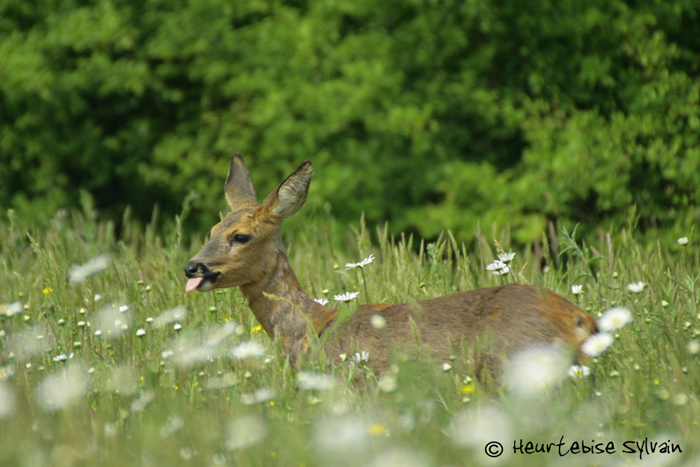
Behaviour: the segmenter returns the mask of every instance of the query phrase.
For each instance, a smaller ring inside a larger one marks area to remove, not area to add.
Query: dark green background
[[[189,191],[199,192],[186,226],[206,231],[224,205],[222,186],[231,154],[241,152],[250,167],[261,197],[306,158],[317,167],[309,201],[319,206],[330,204],[335,217],[355,223],[363,210],[371,223],[389,220],[393,231],[410,230],[431,238],[444,228],[452,228],[458,238],[468,241],[477,227],[509,226],[516,241],[531,242],[552,221],[589,236],[620,225],[633,216],[641,232],[669,238],[687,234],[700,217],[700,3],[695,0],[623,1],[613,0],[319,1],[140,0],[136,1],[0,0],[0,207],[15,209],[19,218],[43,221],[62,208],[78,206],[80,189],[89,191],[102,215],[120,218],[126,206],[132,206],[136,217],[147,221],[156,202],[167,217],[178,213]]]

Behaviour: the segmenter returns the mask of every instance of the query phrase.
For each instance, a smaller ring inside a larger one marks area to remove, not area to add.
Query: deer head
[[[262,281],[274,265],[278,252],[285,252],[280,237],[280,228],[282,221],[296,213],[304,205],[313,171],[310,161],[303,162],[296,171],[287,177],[259,206],[256,199],[254,184],[242,157],[238,154],[232,157],[225,187],[225,194],[232,211],[220,222],[211,229],[210,240],[187,264],[184,269],[188,281],[186,287],[187,292],[195,290],[203,292],[218,288],[241,286]]]

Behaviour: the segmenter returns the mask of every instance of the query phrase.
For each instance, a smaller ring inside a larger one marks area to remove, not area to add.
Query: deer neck
[[[307,335],[310,323],[317,336],[337,314],[337,310],[325,307],[316,302],[308,296],[301,286],[289,263],[284,246],[278,245],[271,256],[271,260],[264,266],[265,274],[260,280],[240,286],[241,291],[258,321],[269,336],[274,339],[279,338],[283,341],[286,353],[291,356],[308,350]]]

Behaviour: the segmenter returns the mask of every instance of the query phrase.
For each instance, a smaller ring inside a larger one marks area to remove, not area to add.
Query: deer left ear
[[[309,186],[313,173],[313,168],[310,161],[305,161],[300,165],[298,169],[283,181],[263,202],[262,207],[269,213],[282,219],[288,218],[297,212],[303,205],[306,199]]]

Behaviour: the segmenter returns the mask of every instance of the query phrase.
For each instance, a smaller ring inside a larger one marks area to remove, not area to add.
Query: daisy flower
[[[587,355],[591,357],[596,357],[603,353],[613,342],[613,336],[609,333],[605,332],[601,332],[591,335],[582,345],[581,350]]]
[[[24,309],[23,304],[18,301],[5,305],[0,305],[0,315],[4,314],[4,315],[8,317],[21,313]]]
[[[245,393],[241,395],[241,402],[245,405],[251,405],[256,403],[265,402],[272,400],[276,395],[275,391],[271,389],[267,388],[261,388],[252,393]]]
[[[335,378],[329,374],[310,372],[299,372],[297,378],[297,382],[302,390],[307,390],[326,391],[332,389],[335,385]]]
[[[225,448],[229,451],[237,451],[262,442],[268,435],[268,427],[263,417],[259,415],[245,415],[229,423],[225,430]],[[223,456],[222,464],[227,462]]]
[[[568,357],[561,349],[555,346],[544,346],[525,349],[515,354],[506,367],[504,375],[508,386],[518,395],[527,398],[541,395],[564,379],[570,364]]]
[[[324,298],[320,298],[318,299],[314,299],[314,301],[324,306],[328,304],[329,303],[328,299]]]
[[[175,307],[165,311],[155,318],[153,320],[151,323],[154,328],[161,328],[167,325],[176,321],[184,320],[188,313],[188,307],[181,305]]]
[[[347,293],[339,295],[334,295],[334,299],[339,302],[346,302],[355,299],[359,294],[359,292],[347,292]]]
[[[368,255],[370,256],[357,263],[346,263],[345,268],[346,266],[346,270],[353,269],[358,267],[363,268],[367,265],[372,263],[373,262],[375,258],[373,254]]]
[[[679,245],[683,246],[687,245],[689,241],[687,237],[682,237],[678,239],[677,242]]]
[[[495,270],[499,270],[507,266],[503,261],[497,260],[485,266],[486,270],[491,270],[491,271]]]
[[[88,375],[80,364],[72,363],[68,363],[67,366],[53,372],[45,377],[35,389],[33,396],[37,403],[40,409],[49,412],[54,412],[73,405],[86,395],[88,384]]]
[[[231,352],[232,357],[238,360],[241,360],[253,357],[259,357],[264,355],[266,350],[264,346],[260,343],[251,341],[242,342],[232,349]]]
[[[73,284],[79,283],[91,276],[108,268],[110,264],[110,258],[105,255],[101,255],[80,266],[73,266],[69,272],[69,281]]]
[[[384,329],[386,326],[386,319],[381,315],[376,314],[371,316],[370,321],[371,325],[376,329]]]
[[[583,286],[581,285],[575,285],[571,286],[571,291],[573,295],[578,295],[583,293]]]
[[[516,255],[516,253],[512,252],[508,252],[510,253],[503,253],[498,255],[499,260],[504,263],[508,263],[512,261]]]
[[[582,378],[586,377],[590,375],[590,367],[583,365],[571,365],[568,371],[568,376],[572,378]]]
[[[377,388],[383,392],[388,393],[392,392],[397,389],[398,386],[396,376],[389,374],[383,374],[379,379],[377,383]]]
[[[508,265],[502,261],[498,260],[486,265],[486,269],[492,271],[494,275],[503,275],[509,273],[510,269]]]
[[[640,281],[636,282],[635,282],[627,284],[627,290],[631,293],[640,293],[644,291],[645,286],[644,282]]]
[[[354,357],[353,359],[355,363],[359,364],[363,362],[368,362],[369,358],[369,352],[365,350],[363,350],[363,351],[355,353]]]
[[[619,329],[623,327],[632,321],[632,314],[627,308],[621,307],[615,307],[606,311],[598,321],[598,326],[601,331],[607,332]]]

